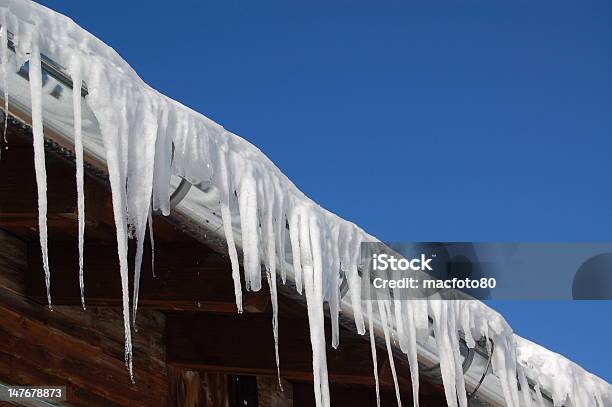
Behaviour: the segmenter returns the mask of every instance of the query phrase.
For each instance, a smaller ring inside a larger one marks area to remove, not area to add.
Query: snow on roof
[[[38,186],[40,237],[47,288],[52,283],[46,244],[46,179],[44,155],[41,54],[66,67],[76,89],[87,83],[87,105],[94,113],[102,135],[113,200],[123,296],[126,362],[132,375],[132,355],[128,277],[127,238],[134,237],[137,242],[135,273],[136,287],[132,301],[132,319],[137,311],[139,274],[147,223],[153,210],[170,213],[171,177],[177,175],[202,188],[215,191],[231,262],[238,310],[242,310],[238,249],[242,249],[246,289],[257,291],[262,287],[262,262],[273,299],[273,325],[277,341],[277,272],[284,283],[288,273],[299,291],[305,293],[313,354],[314,389],[317,406],[329,406],[323,302],[330,303],[334,346],[338,345],[338,319],[341,271],[347,275],[352,312],[358,333],[365,334],[364,313],[373,340],[373,323],[377,311],[388,350],[391,354],[391,341],[398,343],[410,362],[415,407],[418,403],[418,381],[417,344],[432,318],[447,405],[466,407],[468,403],[459,347],[459,330],[471,348],[479,338],[489,338],[494,344],[492,367],[501,384],[507,406],[528,406],[542,402],[541,388],[552,396],[555,405],[612,406],[612,386],[562,357],[517,336],[499,314],[478,301],[446,301],[431,299],[393,304],[387,300],[378,301],[374,310],[372,301],[362,301],[358,263],[361,242],[378,240],[355,225],[322,208],[303,194],[259,149],[206,117],[161,94],[142,81],[134,70],[111,48],[66,17],[35,3],[24,0],[0,0],[0,53],[4,84],[9,70],[16,71],[28,59],[36,175]],[[77,168],[81,286],[84,206],[82,182],[83,148],[80,92],[73,92],[74,140]],[[12,33],[16,59],[7,58],[8,32]],[[232,223],[239,224],[239,245]],[[285,240],[290,244],[290,257],[285,254]],[[527,377],[534,386],[534,391],[529,391]]]

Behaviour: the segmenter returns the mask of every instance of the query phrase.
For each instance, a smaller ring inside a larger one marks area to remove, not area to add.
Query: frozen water
[[[115,51],[65,17],[35,3],[23,0],[0,0],[0,23],[13,33],[18,64],[29,59],[34,151],[39,207],[40,241],[50,304],[50,278],[47,249],[46,208],[46,180],[41,89],[41,53],[68,68],[75,84],[86,83],[88,90],[86,102],[95,115],[102,134],[112,196],[122,293],[126,362],[132,378],[132,351],[130,318],[135,322],[138,300],[138,284],[147,224],[152,231],[151,210],[169,215],[170,179],[172,175],[180,176],[195,185],[213,188],[219,193],[219,207],[231,262],[237,308],[242,310],[242,288],[240,279],[238,249],[241,249],[246,290],[258,291],[261,287],[261,268],[263,262],[272,295],[275,350],[278,346],[277,273],[284,282],[290,267],[298,293],[305,293],[313,356],[314,393],[317,406],[329,406],[324,303],[328,302],[332,323],[332,347],[340,344],[338,321],[340,270],[346,275],[356,331],[366,333],[362,306],[366,307],[370,339],[373,346],[376,322],[373,318],[372,302],[361,299],[361,278],[359,274],[360,243],[378,240],[355,225],[327,211],[308,198],[256,147],[200,114],[162,95],[147,85]],[[468,346],[473,347],[479,338],[488,338],[495,343],[492,362],[493,372],[500,382],[507,406],[517,406],[528,401],[519,395],[517,379],[531,382],[536,390],[534,398],[538,401],[542,389],[551,394],[556,404],[569,403],[579,406],[612,406],[612,390],[610,385],[562,357],[517,337],[501,316],[478,301],[413,300],[406,304],[398,304],[387,298],[380,300],[378,309],[388,353],[394,338],[409,360],[414,393],[418,393],[418,345],[426,341],[432,317],[447,405],[465,407],[467,403],[458,342],[461,330]],[[74,96],[79,228],[79,279],[82,287],[82,259],[84,211],[80,122],[80,98]],[[135,285],[131,308],[128,288],[128,238],[136,238]],[[4,46],[6,36],[3,29],[0,49],[3,71],[7,69]],[[288,234],[292,264],[285,263],[285,238]],[[377,385],[376,347],[371,347]],[[391,364],[398,395],[397,377]]]

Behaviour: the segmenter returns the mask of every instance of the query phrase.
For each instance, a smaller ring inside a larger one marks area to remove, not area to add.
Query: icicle
[[[455,376],[455,383],[458,402],[460,407],[467,407],[467,393],[465,387],[465,380],[463,372],[461,355],[460,352],[460,345],[457,324],[457,311],[456,307],[459,302],[454,300],[451,300],[446,303],[449,314],[448,327],[448,333],[450,341],[452,345],[452,356],[454,360]]]
[[[311,289],[311,296],[314,300],[315,318],[317,326],[319,369],[321,392],[321,402],[323,407],[329,407],[330,401],[326,352],[326,345],[324,324],[325,320],[323,305],[323,264],[321,234],[320,228],[317,217],[311,214],[307,219],[308,222],[306,228],[309,228],[310,245],[312,257],[312,272],[310,279],[306,279],[312,284]]]
[[[155,271],[155,251],[154,236],[153,225],[152,206],[151,206],[149,211],[148,220],[149,236],[151,248],[151,267],[152,275],[155,279],[156,276]]]
[[[83,264],[84,233],[85,229],[84,187],[84,172],[83,153],[81,99],[82,76],[80,59],[75,56],[72,61],[70,69],[73,83],[73,103],[74,137],[74,142],[76,161],[76,181],[77,195],[78,217],[78,239],[79,261],[79,283],[82,307],[85,309]]]
[[[377,354],[374,331],[373,320],[372,300],[366,301],[366,305],[368,320],[368,327],[370,342],[372,359],[373,363],[373,371],[374,375],[376,392],[377,406],[380,407],[380,386],[378,373]]]
[[[471,315],[470,304],[471,300],[457,300],[459,305],[462,309],[461,316],[462,317],[461,322],[462,330],[464,334],[464,338],[469,349],[470,348],[475,348],[476,344],[471,332],[472,326],[471,324],[472,320]]]
[[[124,323],[125,345],[125,360],[131,381],[134,382],[133,372],[132,349],[132,345],[130,325],[129,304],[128,267],[127,260],[128,249],[127,242],[127,224],[126,207],[124,199],[125,185],[120,175],[119,158],[116,149],[107,148],[107,160],[112,193],[113,207],[116,229],[118,255],[120,266],[120,272],[122,291],[123,315]],[[110,149],[111,154],[108,154]]]
[[[362,240],[361,236],[353,230],[348,224],[346,227],[348,231],[345,236],[345,240],[350,240],[350,247],[348,250],[348,257],[347,276],[346,276],[349,289],[349,293],[357,332],[362,335],[365,333],[364,319],[363,319],[361,295],[361,280],[358,271],[358,265]]]
[[[274,339],[275,357],[279,387],[282,391],[282,385],[280,373],[280,361],[278,343],[278,303],[277,286],[276,257],[276,243],[274,229],[274,222],[273,217],[275,206],[279,204],[276,200],[272,200],[272,208],[268,207],[264,214],[264,220],[263,235],[265,243],[266,267],[266,273],[270,289],[273,315],[272,314],[273,335]],[[263,192],[264,196],[269,197],[274,193],[273,185],[270,182],[269,178],[264,178],[262,184]],[[262,200],[267,201],[267,199]]]
[[[393,289],[393,300],[396,328],[396,333],[400,344],[400,348],[407,356],[410,368],[413,399],[413,407],[419,407],[419,380],[417,354],[416,333],[416,329],[414,319],[413,298],[404,298],[403,294],[399,288]]]
[[[419,373],[417,349],[417,340],[416,327],[414,321],[414,313],[413,302],[414,300],[409,299],[405,302],[406,308],[405,313],[407,321],[405,332],[407,347],[406,352],[408,359],[410,369],[413,398],[413,407],[419,407]]]
[[[393,294],[393,300],[392,300],[395,318],[394,318],[396,334],[399,342],[400,348],[403,352],[406,352],[408,346],[407,343],[407,336],[405,332],[404,322],[403,303],[400,299],[401,294],[400,289],[396,288],[392,290]]]
[[[428,338],[430,329],[429,322],[428,304],[428,300],[424,299],[414,299],[410,301],[413,311],[413,317],[414,325],[416,333],[416,340],[420,343],[424,343]]]
[[[37,185],[39,213],[38,215],[39,227],[39,235],[47,293],[48,305],[51,309],[50,278],[50,273],[48,259],[47,236],[47,187],[43,129],[42,114],[42,81],[41,62],[38,44],[38,36],[34,32],[32,36],[31,54],[29,65],[29,75],[32,109],[32,125],[35,169]]]
[[[238,195],[243,247],[243,262],[245,273],[245,281],[248,290],[259,291],[261,287],[261,271],[259,247],[257,187],[255,179],[249,174],[243,178],[239,187],[239,191]]]
[[[389,360],[390,367],[394,383],[397,401],[399,407],[402,407],[401,397],[397,375],[394,362],[393,353],[390,341],[389,326],[389,321],[387,316],[390,315],[390,308],[389,300],[377,300],[378,305],[379,313],[381,317],[381,324],[383,328],[385,341],[386,346]]]
[[[130,229],[130,235],[136,239],[136,251],[134,263],[133,306],[132,325],[137,332],[136,322],[138,303],[141,271],[148,218],[151,210],[156,139],[158,134],[160,112],[157,99],[148,94],[142,95],[135,94],[133,87],[125,87],[126,97],[121,109],[128,113],[125,120],[119,121],[122,125],[121,132],[122,155],[124,160],[122,167],[127,171],[125,176],[127,200],[128,225]],[[131,134],[139,134],[138,138],[130,137]]]
[[[538,407],[545,407],[546,405],[545,403],[540,389],[540,385],[538,384],[535,385],[536,400],[538,404]]]
[[[340,273],[340,258],[338,250],[339,229],[337,226],[332,228],[331,234],[331,238],[327,240],[327,245],[328,251],[331,254],[328,268],[331,275],[330,295],[331,297],[329,302],[332,331],[332,348],[337,349],[339,345],[339,331],[340,292],[341,280],[339,273]]]
[[[274,183],[275,211],[274,218],[275,216],[276,240],[276,244],[278,263],[280,267],[280,273],[283,284],[286,284],[285,249],[286,226],[285,209],[285,203],[284,194],[277,177],[273,178]]]
[[[177,114],[174,110],[169,110],[167,107],[161,110],[158,122],[158,133],[155,146],[154,174],[153,199],[153,209],[159,211],[165,216],[170,215],[170,182],[172,171],[172,163],[173,149],[172,136],[176,126],[175,118]]]
[[[129,303],[127,227],[126,176],[123,172],[124,166],[121,160],[123,156],[121,149],[125,148],[120,139],[119,131],[122,127],[116,120],[116,106],[120,104],[126,105],[125,95],[119,93],[111,95],[114,90],[122,88],[122,84],[118,83],[111,89],[105,86],[89,88],[88,104],[96,114],[103,137],[113,205],[113,212],[116,229],[117,247],[122,293],[122,301],[125,343],[125,361],[128,368],[130,378],[133,382],[132,345],[130,323]],[[105,83],[107,79],[100,66],[95,64],[91,66],[88,83]],[[109,109],[107,102],[113,100],[113,109]]]
[[[439,296],[431,301],[435,335],[439,353],[441,372],[445,390],[445,395],[449,406],[454,406],[467,407],[467,399],[459,345],[459,339],[457,327],[457,316],[456,305],[459,301],[449,300],[440,300]]]
[[[300,237],[299,226],[301,222],[301,217],[302,207],[294,207],[289,216],[289,230],[292,253],[294,277],[297,292],[302,295],[302,263],[301,256]]]
[[[9,95],[7,79],[9,66],[8,61],[8,31],[6,13],[7,9],[3,7],[0,11],[1,38],[0,47],[0,56],[2,67],[2,80],[4,93],[3,97],[4,99],[4,112],[5,110],[3,133],[3,140],[6,146],[7,142],[8,117],[9,113],[8,107],[9,101]],[[1,155],[1,146],[0,148],[0,157]]]
[[[313,358],[313,377],[315,397],[315,403],[317,407],[329,407],[329,389],[327,379],[327,366],[325,344],[323,303],[322,292],[322,264],[320,254],[320,243],[316,221],[304,211],[300,217],[299,230],[299,245],[301,252],[302,269],[307,303],[307,307]]]
[[[517,372],[520,388],[521,386],[520,392],[522,396],[524,404],[524,407],[532,407],[532,401],[529,388],[528,382],[523,368],[519,365],[517,365]]]
[[[429,301],[434,322],[434,329],[438,350],[440,369],[444,386],[444,390],[447,403],[449,407],[458,407],[457,399],[458,395],[456,385],[456,373],[455,360],[452,348],[454,344],[451,342],[449,330],[449,318],[448,314],[447,301],[438,299],[434,299]]]
[[[138,307],[140,276],[141,271],[142,261],[144,250],[144,242],[146,230],[146,226],[141,230],[137,230],[137,236],[135,261],[134,274],[133,297],[133,308],[132,323],[133,327],[136,332],[138,331],[136,324],[136,318]],[[146,212],[150,214],[150,209]],[[149,217],[147,214],[147,218]]]
[[[274,343],[276,364],[279,386],[282,392],[283,389],[280,372],[280,365],[279,348],[278,344],[279,340],[278,333],[278,299],[277,290],[276,275],[276,271],[273,269],[271,272],[267,273],[270,287],[271,294],[272,308],[273,314],[272,318],[273,330]]]
[[[495,346],[493,353],[492,362],[493,371],[499,378],[505,400],[508,406],[509,407],[519,407],[519,401],[516,377],[516,358],[514,354],[511,350],[511,345],[508,341],[508,337],[501,335],[497,335],[494,340]]]
[[[49,305],[51,301],[47,244],[45,163],[42,112],[40,49],[47,53],[42,40],[48,41],[49,51],[62,64],[70,66],[72,52],[90,56],[81,71],[74,69],[73,112],[75,116],[75,149],[77,157],[77,190],[82,176],[80,136],[78,81],[85,80],[89,86],[88,103],[97,119],[103,137],[112,195],[122,290],[126,361],[132,378],[132,345],[131,341],[127,246],[128,233],[134,233],[139,245],[143,245],[147,221],[152,241],[151,190],[154,178],[153,208],[169,214],[169,184],[173,171],[197,185],[209,185],[218,191],[227,185],[227,194],[221,200],[226,205],[221,209],[232,265],[238,264],[231,217],[234,189],[238,194],[247,288],[258,290],[261,283],[260,257],[265,257],[272,294],[276,296],[274,268],[277,261],[284,280],[284,249],[287,221],[297,290],[306,290],[317,407],[329,405],[323,302],[329,302],[332,315],[332,345],[337,347],[337,261],[347,276],[357,331],[365,333],[358,268],[360,242],[373,239],[354,225],[327,212],[305,197],[257,148],[213,122],[152,90],[137,75],[115,52],[68,20],[31,2],[11,1],[11,13],[4,7],[0,8],[0,59],[5,102],[4,109],[8,110],[7,72],[9,68],[8,27],[13,31],[17,65],[24,63],[31,44],[30,81],[34,154],[39,206],[40,241]],[[449,406],[465,406],[465,394],[458,343],[458,331],[463,330],[468,346],[474,346],[476,334],[494,339],[493,370],[500,381],[508,407],[518,407],[527,393],[519,394],[516,379],[517,369],[515,337],[500,316],[478,302],[463,305],[459,302],[452,304],[431,304],[446,394]],[[529,372],[524,364],[518,367],[519,382],[539,377],[556,404],[564,402],[586,406],[611,404],[610,388],[576,367],[556,369],[564,374],[549,378],[541,366],[529,366]],[[408,354],[414,393],[418,394],[418,372],[416,342],[424,340],[428,333],[428,301],[413,300],[406,304],[381,303],[381,317],[387,318],[384,327],[388,351],[392,333],[389,329],[395,320],[401,348]],[[225,165],[227,182],[219,181],[210,169],[211,139],[231,165]],[[79,282],[82,287],[84,208],[79,204]],[[366,301],[376,381],[378,385],[372,304]],[[259,222],[272,212],[274,227],[263,231]],[[136,269],[143,258],[141,247],[137,251]],[[38,30],[30,45],[30,26]],[[536,399],[542,401],[541,390],[536,386]],[[239,278],[238,268],[233,266],[233,276]],[[546,353],[545,361],[559,357]],[[134,310],[136,314],[138,295],[134,296]],[[236,284],[237,297],[242,288]],[[335,236],[337,227],[341,237]]]
[[[353,313],[357,332],[362,335],[365,333],[365,329],[363,316],[361,302],[361,280],[358,271],[358,264],[350,264],[347,276],[347,280]]]
[[[239,263],[237,251],[235,243],[230,207],[230,197],[233,189],[230,184],[230,178],[228,175],[228,165],[226,157],[226,153],[222,148],[218,148],[218,160],[220,191],[221,192],[220,207],[222,222],[232,269],[232,275],[234,287],[235,300],[238,312],[243,313],[242,294],[242,290],[240,278]]]

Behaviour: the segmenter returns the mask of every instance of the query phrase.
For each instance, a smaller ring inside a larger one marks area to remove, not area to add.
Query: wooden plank
[[[169,310],[186,310],[236,313],[229,259],[213,252],[160,217],[155,217],[154,226],[157,260],[156,266],[158,278],[151,278],[150,250],[147,242],[142,272],[140,306]],[[31,267],[27,277],[27,292],[30,297],[42,303],[46,303],[46,291],[38,242],[38,221],[36,187],[31,142],[28,132],[12,126],[11,140],[26,140],[22,145],[15,141],[0,162],[0,178],[4,180],[0,187],[0,226],[18,235],[30,244],[29,258]],[[75,171],[73,164],[53,153],[47,153],[48,181],[48,216],[50,265],[52,273],[52,296],[55,304],[76,305],[80,303],[77,270],[78,258]],[[87,304],[113,307],[121,303],[120,283],[111,195],[107,186],[98,179],[85,176],[86,245],[85,250],[85,282]],[[269,309],[268,293],[245,294],[244,307],[247,312],[260,312]],[[130,264],[133,265],[134,245],[130,243]]]
[[[0,185],[0,227],[18,234],[27,239],[34,241],[38,238],[38,209],[37,192],[31,140],[29,145],[12,147],[4,151],[0,163],[0,177],[3,181]],[[73,237],[77,233],[76,196],[76,176],[73,164],[54,153],[46,152],[48,219],[49,235]],[[114,233],[112,225],[112,206],[107,187],[99,179],[86,176],[84,185],[85,191],[87,234],[89,238],[114,239]],[[108,226],[98,230],[99,223],[103,223]],[[12,136],[13,128],[9,128],[9,136]],[[21,140],[21,135],[10,139]]]
[[[170,384],[169,407],[229,407],[227,376],[223,374],[187,370],[173,367],[169,367],[168,371]]]
[[[103,309],[89,308],[85,311],[76,307],[55,307],[54,311],[33,302],[24,297],[25,287],[17,276],[25,271],[26,258],[25,245],[17,239],[0,230],[0,325],[0,380],[10,384],[31,385],[67,385],[70,404],[82,406],[99,406],[130,405],[134,406],[163,405],[167,398],[167,381],[165,365],[165,349],[163,345],[164,319],[160,313],[150,311],[141,313],[140,331],[134,338],[135,368],[136,385],[131,383],[124,365],[122,315],[119,309]]]
[[[167,315],[167,364],[188,369],[222,372],[230,374],[240,374],[276,377],[276,370],[271,322],[269,316],[259,315],[244,315],[232,317],[226,315],[194,314],[181,313]],[[341,327],[339,349],[331,349],[330,327],[327,323],[326,330],[327,356],[329,379],[332,384],[339,384],[372,387],[375,383],[373,378],[370,345],[364,338]],[[289,318],[283,315],[282,310],[279,325],[279,345],[281,377],[286,380],[297,381],[312,381],[312,354],[307,321],[293,316]],[[378,351],[378,362],[382,390],[394,395],[394,387],[391,376],[385,374],[388,364],[386,351]],[[407,363],[395,357],[395,363],[401,391],[409,398],[411,392],[410,372]],[[439,386],[421,379],[420,386],[420,397],[424,400],[438,401],[444,395]],[[195,337],[192,332],[200,332]],[[335,405],[349,405],[340,403]]]
[[[0,213],[37,213],[37,191],[32,147],[25,148],[10,148],[2,152],[2,160],[0,160],[0,174],[2,181],[0,185]],[[72,182],[75,178],[75,169],[53,154],[47,153],[45,155],[48,187],[47,192],[49,213],[66,213],[73,212],[76,207],[76,186],[72,186],[76,181]]]
[[[23,241],[12,235],[0,229],[0,285],[11,292],[21,294],[24,286],[27,267],[27,259],[25,254],[27,251],[27,244]]]
[[[257,379],[255,376],[243,375],[228,375],[227,388],[228,386],[228,403],[229,407],[259,407],[258,392]]]
[[[34,241],[38,239],[38,220],[37,195],[33,157],[31,129],[23,129],[18,125],[10,124],[7,136],[10,140],[9,150],[4,150],[0,162],[0,177],[3,181],[0,185],[0,227],[15,233],[27,240]],[[76,184],[74,162],[54,151],[45,151],[47,170],[47,189],[49,224],[49,236],[72,239],[77,234],[76,193]],[[105,179],[86,171],[84,182],[86,225],[86,235],[89,240],[104,241],[109,244],[115,244],[115,230],[110,189]],[[186,242],[195,243],[194,239],[190,237],[161,217],[155,217],[155,239],[176,242]],[[106,169],[95,167],[97,173]],[[92,165],[91,160],[86,157],[87,164]]]
[[[4,351],[0,348],[0,380],[11,385],[30,386],[34,385],[57,386],[66,386],[67,399],[71,405],[77,406],[98,407],[118,407],[121,405],[84,388],[79,387],[66,379],[60,375],[44,371],[36,365],[32,364],[26,359],[19,358],[12,354]]]
[[[232,316],[205,314],[172,314],[167,316],[167,360],[169,364],[196,370],[218,371],[231,373],[261,375],[276,375],[276,370],[271,322],[268,316],[252,315]],[[312,380],[312,358],[307,319],[282,318],[279,322],[279,346],[281,369],[281,376],[286,379]],[[334,350],[328,345],[328,364],[330,381],[359,384],[373,384],[372,363],[368,356],[370,353],[369,344],[359,337],[343,329],[340,350]],[[200,335],[192,335],[196,331]]]
[[[201,245],[187,246],[162,241],[157,244],[155,251],[154,278],[152,269],[150,250],[147,243],[141,271],[139,306],[167,310],[184,310],[237,313],[230,265],[228,259]],[[121,287],[116,245],[98,244],[86,241],[84,249],[84,278],[86,303],[90,305],[109,306],[121,305]],[[51,271],[51,291],[53,304],[79,305],[81,300],[78,282],[78,247],[76,241],[60,241],[49,239],[49,260]],[[27,295],[40,303],[46,303],[46,287],[44,283],[42,263],[39,247],[34,244],[30,246],[28,257]],[[266,311],[269,300],[269,294],[267,288],[257,293],[245,293],[245,311],[256,312]],[[132,243],[130,253],[135,251]],[[134,276],[130,272],[130,280]]]
[[[278,378],[273,376],[257,376],[258,400],[259,407],[293,407],[293,384],[286,380],[282,380],[282,390],[280,387]]]
[[[330,385],[330,401],[332,406],[372,407],[377,405],[375,387],[369,386],[360,386],[337,384]],[[293,407],[315,407],[314,392],[312,383],[299,382],[293,384]],[[447,406],[443,392],[439,393],[427,394],[420,394],[419,401],[420,407],[443,407]],[[382,387],[380,394],[380,405],[384,407],[394,407],[398,405],[394,389],[387,387]],[[400,387],[402,404],[404,406],[412,406],[413,402],[410,391]]]

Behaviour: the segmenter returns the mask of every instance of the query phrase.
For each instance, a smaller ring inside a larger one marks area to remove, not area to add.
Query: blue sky
[[[107,1],[91,2],[48,0],[44,4],[68,16],[117,50],[151,86],[214,119],[259,147],[307,194],[325,207],[358,224],[385,241],[612,241],[612,190],[610,186],[612,139],[612,3],[601,1],[558,1],[312,2]],[[612,357],[610,353],[612,302],[514,302],[490,304],[501,311],[518,333],[566,356],[612,382]]]

